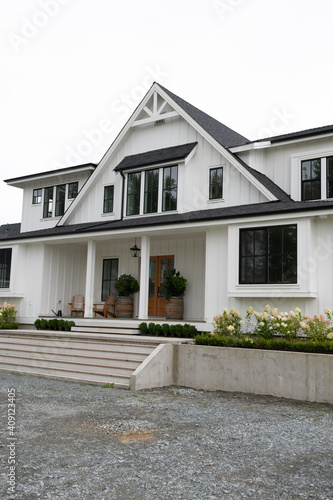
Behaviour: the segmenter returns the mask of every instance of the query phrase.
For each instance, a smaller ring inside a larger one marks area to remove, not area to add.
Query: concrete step
[[[19,373],[25,373],[97,384],[113,384],[117,387],[129,387],[131,375],[154,350],[156,346],[137,344],[130,342],[123,343],[99,341],[67,339],[57,339],[37,337],[6,335],[0,335],[0,370],[4,370]]]
[[[72,333],[73,332],[96,333],[100,333],[131,335],[140,335],[140,331],[138,328],[112,327],[108,326],[102,327],[92,327],[76,326],[71,328]]]

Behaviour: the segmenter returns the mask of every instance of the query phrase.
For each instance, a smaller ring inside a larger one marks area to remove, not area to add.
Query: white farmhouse
[[[176,268],[187,280],[188,285],[184,299],[184,317],[186,321],[205,322],[209,328],[214,316],[224,308],[235,307],[243,313],[251,304],[256,310],[267,304],[288,311],[296,306],[309,313],[321,312],[333,304],[333,125],[251,142],[155,82],[134,113],[98,165],[87,164],[6,180],[7,184],[24,190],[21,224],[8,224],[0,227],[0,302],[16,303],[21,323],[33,323],[37,317],[61,310],[64,316],[69,314],[69,303],[75,294],[85,296],[85,318],[93,318],[93,305],[114,293],[114,285],[118,275],[133,274],[140,281],[140,290],[135,299],[135,316],[140,320],[165,317],[165,300],[160,292],[161,281],[169,269]],[[133,258],[129,249],[136,244],[141,250],[140,258]]]

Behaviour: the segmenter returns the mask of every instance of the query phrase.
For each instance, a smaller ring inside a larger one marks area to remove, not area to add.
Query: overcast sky
[[[191,0],[27,0],[16,0],[3,5],[0,20],[0,144],[0,224],[20,222],[22,193],[20,189],[7,186],[2,180],[88,162],[98,162],[152,83],[156,81],[251,140],[268,136],[332,124],[332,75],[332,30],[333,0]]]

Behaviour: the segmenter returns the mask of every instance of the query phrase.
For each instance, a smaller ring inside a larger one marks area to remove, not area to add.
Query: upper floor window
[[[222,199],[223,197],[223,168],[221,167],[217,167],[219,168],[214,168],[210,169],[209,188],[209,198],[210,200],[215,199]]]
[[[64,214],[65,202],[65,194],[66,186],[64,185],[60,185],[56,187],[56,198],[55,211],[55,215],[56,217],[61,216]]]
[[[6,249],[0,249],[0,288],[9,288],[10,284],[11,261],[12,255],[12,251],[11,247]]]
[[[44,189],[44,199],[43,214],[43,218],[53,217],[53,194],[54,188],[52,187],[48,187]]]
[[[127,215],[136,215],[140,213],[140,202],[141,180],[141,172],[134,173],[128,173],[127,194]]]
[[[159,179],[159,172],[158,168],[153,170],[149,170],[145,172],[145,180],[144,203],[144,213],[154,213],[158,211],[158,201]]]
[[[73,182],[68,184],[68,199],[72,199],[76,198],[76,197],[78,193],[78,182]]]
[[[41,204],[42,196],[42,189],[40,188],[36,189],[33,189],[33,196],[32,203],[35,204]]]
[[[315,158],[301,161],[301,200],[305,201],[310,200],[319,200],[325,198],[333,198],[333,157],[328,157],[324,158]]]
[[[105,186],[104,189],[104,198],[103,209],[103,213],[108,213],[113,212],[114,192],[114,185],[109,185],[111,186]]]
[[[178,185],[177,187],[178,179],[178,166],[172,166],[170,167],[165,167],[163,170],[163,190],[162,207],[162,211],[169,211],[177,209],[177,193]]]
[[[239,280],[240,284],[286,284],[297,283],[297,225],[286,225],[282,226],[275,226],[260,228],[240,229],[240,245]]]

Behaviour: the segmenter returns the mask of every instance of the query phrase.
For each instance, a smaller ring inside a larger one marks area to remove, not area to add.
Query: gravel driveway
[[[217,499],[333,499],[333,407],[325,404],[305,403],[247,394],[215,392],[210,393],[178,388],[137,392],[72,383],[0,372],[2,433],[1,446],[2,499],[139,500],[172,499],[200,500]],[[15,404],[15,430],[12,437],[7,426],[8,414],[13,424],[12,404]],[[7,493],[10,479],[15,485],[15,493]]]

